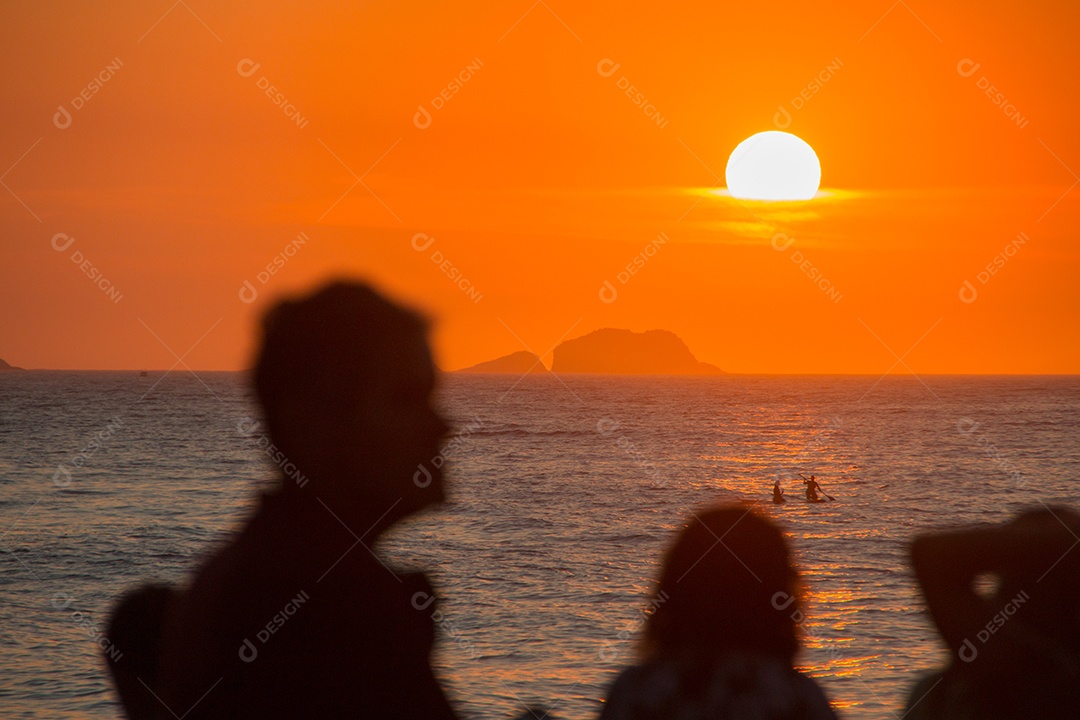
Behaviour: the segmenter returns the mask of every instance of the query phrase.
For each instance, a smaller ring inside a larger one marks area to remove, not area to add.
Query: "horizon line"
[[[560,372],[556,373],[545,367],[543,372],[559,375],[604,375],[622,377],[690,377],[713,378],[728,376],[769,376],[890,377],[970,377],[975,376],[998,377],[1080,377],[1080,371],[1074,372],[940,372],[906,373],[888,372],[883,374],[875,372],[767,372],[723,371],[712,374],[680,373],[604,373]],[[11,370],[0,372],[0,377],[23,372],[49,372],[160,373],[164,374],[189,372],[218,373],[250,373],[252,369],[196,369],[186,368],[182,370],[158,368],[26,368],[11,366]],[[435,366],[436,371],[443,374],[490,375],[522,376],[539,373],[539,370],[531,370],[525,373],[509,372],[467,372],[470,366],[454,370],[446,370]]]

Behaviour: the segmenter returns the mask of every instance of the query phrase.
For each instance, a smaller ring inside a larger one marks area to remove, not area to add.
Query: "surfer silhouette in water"
[[[819,500],[817,491],[821,489],[820,485],[816,482],[816,476],[812,475],[809,479],[804,479],[804,483],[806,486],[805,492],[807,500],[815,501]]]
[[[280,467],[278,486],[260,496],[255,509],[238,533],[204,562],[187,588],[177,590],[165,609],[153,684],[161,718],[359,717],[449,719],[456,717],[428,661],[435,635],[435,592],[423,575],[406,573],[385,564],[373,550],[380,535],[400,520],[444,500],[439,446],[449,427],[430,404],[436,377],[428,347],[426,320],[359,283],[334,282],[308,296],[282,302],[268,312],[252,376],[266,426],[242,419],[237,430],[257,439]],[[157,640],[145,637],[132,643],[151,648]]]
[[[780,480],[781,479],[777,478],[774,483],[773,490],[773,502],[778,504],[786,502],[783,491],[780,486]]]

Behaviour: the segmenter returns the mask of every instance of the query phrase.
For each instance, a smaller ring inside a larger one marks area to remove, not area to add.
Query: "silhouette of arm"
[[[916,537],[911,548],[912,563],[932,618],[941,636],[954,651],[959,649],[966,639],[972,638],[984,624],[990,605],[974,591],[973,581],[978,574],[1000,571],[1004,565],[1003,560],[1011,551],[1008,539],[1000,528],[985,528],[924,535]]]
[[[931,615],[943,639],[955,650],[978,633],[1000,608],[1000,599],[989,600],[982,597],[975,591],[973,583],[976,576],[987,573],[1013,578],[1036,578],[1060,560],[1077,541],[1067,529],[1054,519],[1037,521],[1021,520],[1001,526],[970,529],[918,536],[912,544],[912,562]]]

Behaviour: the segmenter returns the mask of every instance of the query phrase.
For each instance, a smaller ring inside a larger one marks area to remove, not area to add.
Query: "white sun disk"
[[[728,191],[732,196],[740,199],[777,201],[808,200],[814,197],[819,187],[821,173],[820,162],[811,146],[793,134],[777,131],[759,132],[738,144],[729,157],[725,172]]]

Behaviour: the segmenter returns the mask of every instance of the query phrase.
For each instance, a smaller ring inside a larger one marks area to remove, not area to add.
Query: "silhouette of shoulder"
[[[716,662],[700,688],[690,688],[685,681],[688,671],[669,661],[652,661],[625,669],[614,682],[601,716],[602,720],[647,720],[677,717],[689,720],[732,720],[749,717],[765,720],[795,718],[810,720],[835,720],[835,715],[826,697],[813,680],[797,671],[780,658],[732,652]]]
[[[340,717],[370,714],[388,718],[454,718],[453,712],[430,670],[429,657],[434,636],[431,603],[422,608],[412,600],[419,592],[432,599],[435,594],[424,575],[399,573],[384,565],[323,507],[291,498],[267,497],[242,532],[203,566],[189,590],[181,595],[169,615],[163,673],[170,706],[181,715],[197,702],[188,718]]]

